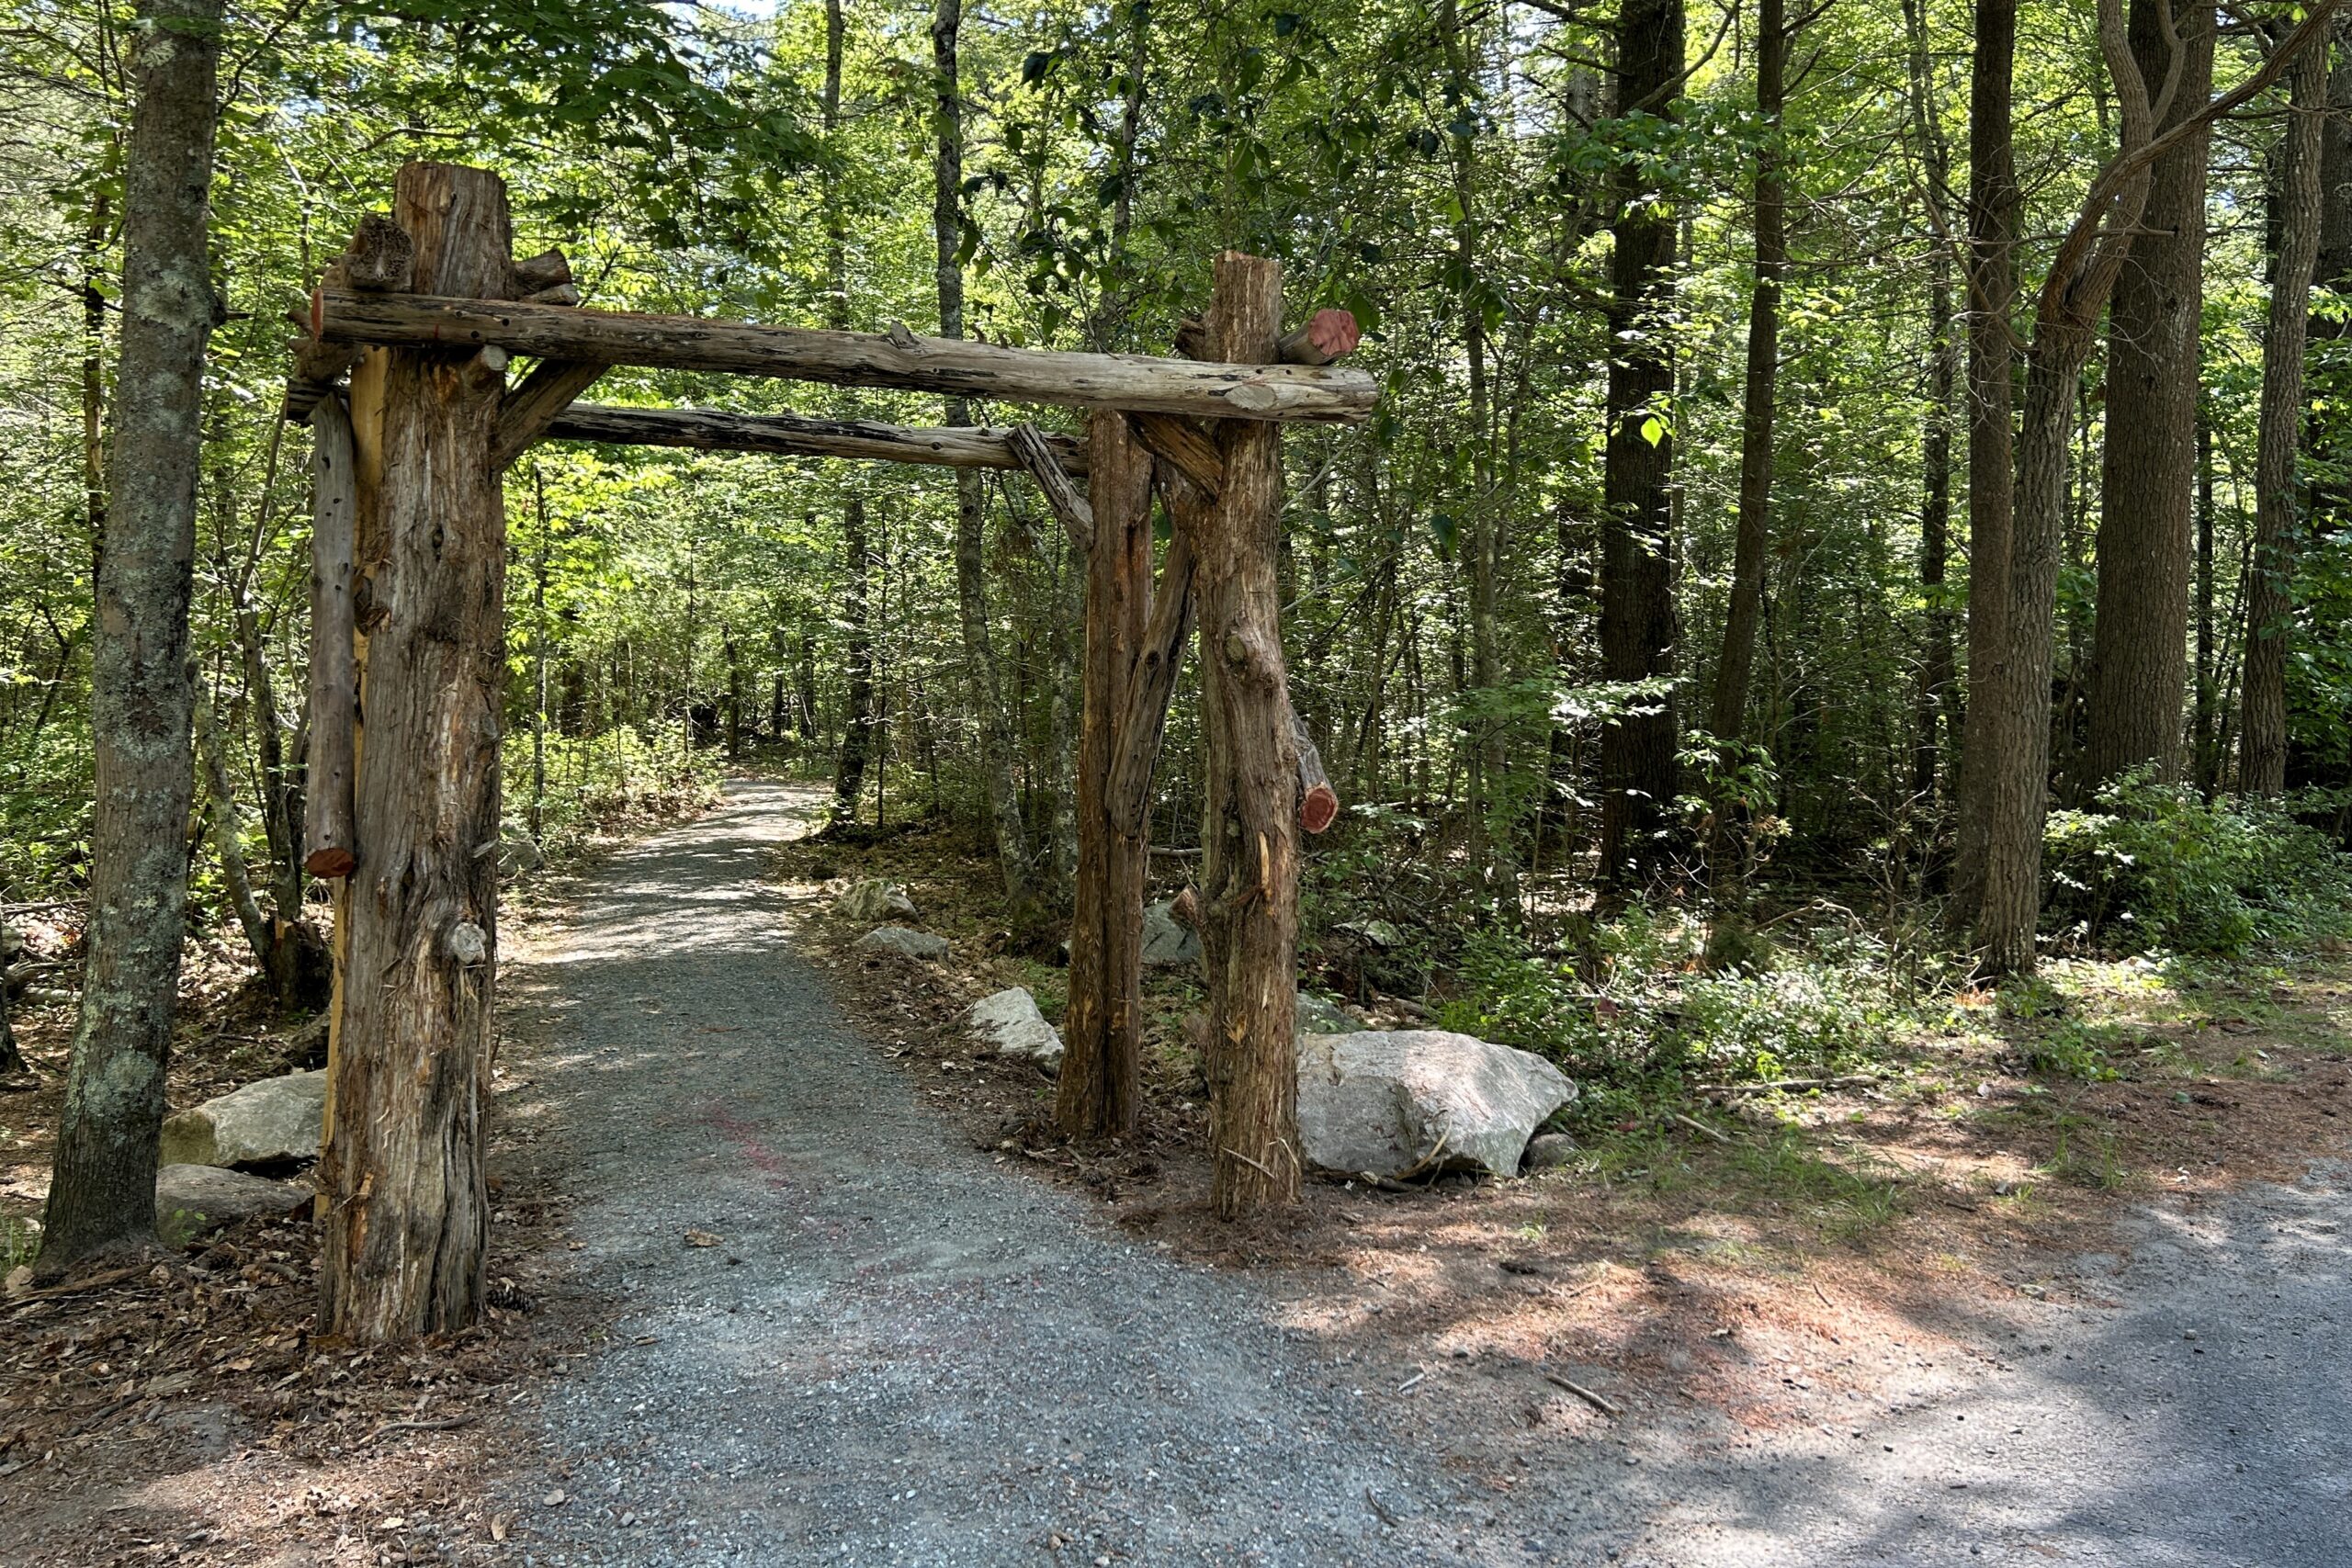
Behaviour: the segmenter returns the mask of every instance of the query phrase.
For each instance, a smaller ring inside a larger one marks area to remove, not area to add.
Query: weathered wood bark
[[[2086,706],[2087,725],[2080,783],[2092,787],[2134,767],[2153,763],[2157,777],[2169,782],[2181,774],[2192,543],[2209,135],[2200,129],[2154,164],[2146,211],[2109,305],[2101,503],[2096,538],[2097,597]],[[2159,130],[2187,120],[2211,95],[2215,41],[2215,6],[2184,0],[2131,0],[2128,28],[2132,53],[2153,92],[2177,72],[2171,103]]]
[[[1116,729],[1118,740],[1106,795],[1111,822],[1123,833],[1146,834],[1149,818],[1152,778],[1162,744],[1170,704],[1193,620],[1192,529],[1198,525],[1205,500],[1195,492],[1176,503],[1170,537],[1124,695],[1123,717]]]
[[[2293,64],[2290,112],[2279,153],[2273,202],[2277,205],[2256,457],[2256,536],[2247,581],[2240,754],[2240,788],[2247,795],[2276,795],[2284,789],[2288,745],[2285,687],[2286,651],[2291,633],[2292,585],[2301,512],[2297,466],[2302,422],[2309,303],[2317,261],[2323,209],[2320,180],[2327,76],[2324,48],[2311,48]]]
[[[1966,637],[1969,693],[1960,764],[1955,857],[1948,919],[1957,930],[1973,926],[1983,899],[1993,715],[1982,698],[2002,641],[2015,502],[2012,364],[2016,343],[2011,319],[2017,294],[2014,255],[2023,204],[2015,175],[2012,91],[2018,0],[1976,0],[1970,122],[1970,183],[1968,194],[1968,594]]]
[[[1121,1135],[1133,1129],[1139,1105],[1141,908],[1148,850],[1141,831],[1123,830],[1111,820],[1105,796],[1146,607],[1151,548],[1150,502],[1152,462],[1124,418],[1109,413],[1090,420],[1092,547],[1089,558],[1077,788],[1079,850],[1074,883],[1065,1052],[1057,1088],[1056,1125],[1070,1136]]]
[[[184,932],[186,831],[193,788],[188,627],[200,442],[200,385],[216,303],[208,275],[208,195],[212,169],[221,8],[217,0],[141,0],[131,69],[138,94],[125,163],[123,319],[108,499],[96,578],[91,709],[96,785],[86,962],[39,1263],[43,1272],[152,1236],[157,1148]]]
[[[1033,476],[1073,547],[1082,554],[1091,549],[1094,534],[1094,517],[1088,496],[1071,481],[1064,446],[1074,446],[1067,438],[1048,436],[1033,425],[1024,423],[1005,432],[1005,448],[1015,463]],[[1091,446],[1078,449],[1084,455],[1080,467],[1091,465]]]
[[[1677,236],[1672,210],[1656,200],[1643,159],[1627,157],[1617,176],[1615,237],[1608,315],[1612,349],[1608,380],[1600,615],[1604,679],[1634,683],[1673,673],[1677,641],[1670,486],[1675,442],[1667,422],[1673,389],[1672,348],[1662,310],[1669,303]],[[1600,847],[1602,878],[1618,893],[1658,863],[1677,777],[1678,714],[1670,693],[1605,727],[1600,742],[1603,800]],[[1666,117],[1684,67],[1683,0],[1626,0],[1619,28],[1618,113]]]
[[[979,343],[720,321],[697,318],[612,312],[460,295],[387,295],[324,288],[313,298],[313,335],[322,340],[445,348],[492,345],[545,358],[775,377],[961,396],[1253,420],[1350,423],[1368,416],[1377,398],[1372,377],[1351,368],[1022,350]]]
[[[1034,881],[1015,771],[1020,750],[1003,696],[990,630],[985,576],[985,501],[980,474],[968,467],[957,472],[957,522],[955,553],[959,616],[969,701],[978,721],[982,741],[981,770],[1000,870],[1016,925],[1026,926],[1034,917]],[[936,290],[942,339],[960,344],[964,336],[964,279],[960,257],[964,226],[962,205],[963,146],[958,48],[963,0],[936,0],[931,31],[933,59],[933,224]],[[944,401],[944,418],[950,426],[967,426],[971,417],[964,396],[951,392]]]
[[[1217,429],[1226,485],[1193,536],[1194,595],[1200,632],[1205,785],[1201,929],[1209,994],[1204,1068],[1211,1103],[1212,1201],[1221,1218],[1295,1201],[1300,1185],[1295,1055],[1297,911],[1297,760],[1292,738],[1275,573],[1282,501],[1280,432],[1272,425],[1227,421]],[[1217,257],[1208,324],[1210,350],[1223,360],[1239,362],[1271,355],[1282,316],[1282,269],[1278,262],[1227,252]]]
[[[487,1216],[481,1129],[495,982],[500,716],[505,685],[503,626],[505,516],[491,452],[503,385],[503,354],[468,347],[393,351],[381,366],[380,487],[362,490],[360,623],[368,639],[356,796],[363,860],[345,884],[342,1012],[331,1044],[329,1120],[320,1162],[322,1328],[366,1343],[462,1328],[479,1314]],[[419,288],[487,298],[508,285],[511,237],[503,184],[483,170],[411,164],[400,174],[394,216],[415,242],[414,278]]]
[[[548,431],[548,426],[603,375],[607,367],[587,362],[553,360],[543,362],[505,395],[491,455],[494,472],[503,472]]]
[[[313,412],[312,500],[313,513],[311,581],[310,728],[303,865],[314,875],[329,879],[348,876],[359,851],[354,818],[357,682],[354,600],[357,482],[350,417],[339,395],[329,393]]]
[[[1155,456],[1164,460],[1207,499],[1215,499],[1223,486],[1222,458],[1213,436],[1206,428],[1195,423],[1170,416],[1145,413],[1129,415],[1136,436]]]
[[[1778,351],[1781,288],[1788,259],[1780,134],[1785,100],[1785,70],[1791,41],[1783,0],[1758,0],[1756,49],[1758,108],[1763,125],[1753,180],[1754,276],[1747,328],[1733,580],[1712,696],[1709,725],[1725,773],[1736,768],[1745,735],[1750,681],[1763,604],[1766,560],[1770,543],[1778,379]],[[1717,897],[1735,895],[1739,880],[1733,819],[1738,806],[1730,798],[1717,799],[1709,869]]]
[[[882,461],[960,468],[1015,469],[1025,466],[1010,446],[1012,426],[926,427],[892,424],[877,421],[825,419],[797,414],[748,414],[701,409],[643,409],[575,404],[553,418],[544,434],[550,439]],[[1087,471],[1086,447],[1068,436],[1039,433],[1039,438],[1062,468],[1074,474]]]

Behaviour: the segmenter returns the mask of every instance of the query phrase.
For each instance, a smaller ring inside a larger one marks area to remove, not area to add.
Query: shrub
[[[2129,951],[2148,948],[2231,955],[2256,945],[2283,945],[2352,929],[2352,862],[2324,834],[2296,819],[2293,802],[2201,800],[2191,788],[2156,784],[2135,773],[2099,791],[2095,811],[2055,811],[2045,833],[2046,869],[2054,885],[2047,913],[2053,923],[2086,941]]]

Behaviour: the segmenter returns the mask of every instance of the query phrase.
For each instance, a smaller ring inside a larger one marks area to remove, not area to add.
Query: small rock
[[[501,878],[508,880],[543,869],[546,863],[545,852],[523,823],[509,819],[502,823],[499,848],[499,867]]]
[[[1031,992],[1016,986],[995,993],[974,1004],[966,1017],[972,1032],[1000,1055],[1029,1058],[1048,1070],[1057,1069],[1064,1051],[1063,1039],[1040,1011]]]
[[[1565,1134],[1542,1134],[1530,1140],[1523,1156],[1523,1168],[1530,1171],[1560,1168],[1570,1164],[1579,1151],[1579,1146],[1574,1138]]]
[[[916,907],[902,886],[876,878],[860,880],[838,897],[833,911],[846,919],[862,922],[889,919],[915,919],[918,912]]]
[[[1358,1031],[1362,1026],[1361,1021],[1351,1016],[1331,999],[1303,990],[1298,991],[1296,1009],[1296,1032],[1300,1036],[1345,1033]]]
[[[1174,966],[1199,962],[1202,951],[1198,933],[1175,920],[1171,913],[1172,900],[1148,905],[1143,916],[1141,962],[1147,967]]]
[[[934,961],[945,957],[951,945],[944,938],[900,926],[881,926],[870,931],[854,944],[858,950],[888,953],[915,959]]]
[[[326,1086],[326,1072],[319,1070],[259,1080],[168,1118],[162,1128],[161,1163],[225,1167],[315,1159],[318,1154]]]
[[[312,1197],[308,1182],[282,1182],[231,1169],[203,1164],[167,1164],[158,1169],[155,1198],[158,1232],[168,1246],[181,1246],[211,1231],[257,1214],[288,1213]]]

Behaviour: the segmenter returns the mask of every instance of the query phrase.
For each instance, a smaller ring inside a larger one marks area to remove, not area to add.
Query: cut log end
[[[1327,783],[1314,786],[1302,796],[1299,810],[1299,818],[1302,829],[1309,834],[1320,834],[1330,827],[1339,813],[1340,802],[1335,790]]]
[[[305,859],[305,870],[312,876],[323,879],[345,878],[356,867],[356,858],[349,849],[330,846],[312,850]]]
[[[1359,325],[1351,312],[1339,308],[1327,308],[1317,311],[1306,324],[1284,335],[1278,344],[1278,355],[1283,362],[1309,366],[1326,365],[1351,353],[1359,345],[1361,335]]]

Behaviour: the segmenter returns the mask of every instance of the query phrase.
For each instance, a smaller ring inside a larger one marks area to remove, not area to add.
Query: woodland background
[[[1309,861],[1307,945],[1376,947],[1378,983],[1486,1035],[1553,1051],[1602,1082],[1699,1060],[1764,1077],[1865,1045],[1974,970],[1943,906],[1966,818],[1955,785],[1970,695],[1967,169],[1978,14],[1933,0],[1835,0],[1820,6],[1410,3],[992,5],[960,17],[961,182],[936,202],[938,6],[842,6],[833,76],[827,8],[426,4],[232,6],[212,219],[215,291],[193,623],[203,692],[192,919],[270,949],[269,918],[313,900],[294,867],[305,654],[305,433],[278,418],[290,310],[409,158],[493,165],[514,192],[518,253],[564,246],[590,305],[770,321],[936,328],[945,224],[973,335],[1013,344],[1165,351],[1224,246],[1283,258],[1295,313],[1338,304],[1358,316],[1383,407],[1367,427],[1293,434],[1283,566],[1293,694],[1351,810]],[[969,510],[948,472],[548,444],[511,472],[507,801],[516,825],[554,846],[741,758],[834,775],[844,818],[966,831],[975,876],[1031,880],[1049,913],[1068,893],[1080,567],[1025,481],[992,474]],[[2341,42],[2298,90],[2301,119],[2324,124],[2305,387],[2281,389],[2272,278],[2293,224],[2286,80],[2212,129],[2193,349],[2156,367],[2188,416],[2152,434],[2192,449],[2188,535],[2152,545],[2126,484],[2147,406],[2110,427],[2111,355],[2102,335],[2067,396],[2040,951],[2290,955],[2341,942],[2352,901],[2352,547],[2342,472],[2352,297],[2352,69]],[[0,894],[18,914],[70,906],[87,871],[90,599],[116,351],[128,6],[20,3],[0,25]],[[2022,6],[2014,83],[2018,384],[2035,292],[2121,126],[2092,4]],[[937,422],[933,399],[616,371],[596,399]],[[2185,668],[2160,755],[2098,755],[2104,678],[2166,658]],[[1162,764],[1153,842],[1180,852],[1198,841],[1198,748],[1187,677]],[[2296,456],[2285,533],[2260,533],[2265,398],[2293,397]],[[2248,771],[2248,649],[2283,655],[2284,753]],[[1743,475],[1753,319],[1776,294],[1775,419]],[[2242,81],[2284,33],[2283,13],[2219,14],[2214,82]],[[1608,488],[1611,437],[1648,448],[1663,511],[1630,524]],[[2149,623],[2130,571],[2156,552],[2188,588],[2179,608],[2110,649],[2098,629]],[[1602,610],[1613,595],[1645,617],[1641,669],[1611,655]],[[1666,750],[1636,784],[1605,762],[1612,727]],[[1747,632],[1732,633],[1743,491],[1755,558]],[[1779,31],[1782,107],[1774,111],[1758,40]],[[1657,385],[1611,392],[1612,361],[1656,367]],[[1627,292],[1625,236],[1641,231],[1652,270]],[[1753,668],[1723,679],[1744,635]]]

